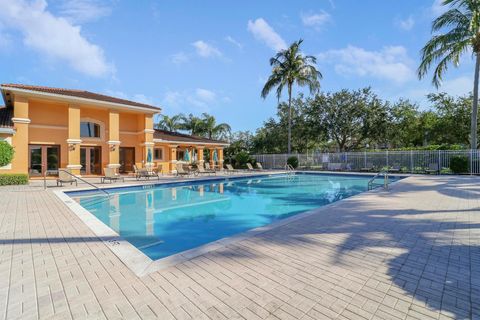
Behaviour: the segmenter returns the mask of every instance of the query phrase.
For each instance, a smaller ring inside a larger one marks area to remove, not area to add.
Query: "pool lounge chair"
[[[252,168],[254,167],[250,164],[252,163],[246,163],[247,169],[247,171],[256,171],[259,169]]]
[[[124,182],[124,177],[123,177],[119,174],[115,172],[117,171],[113,168],[104,168],[104,176],[101,177],[101,183],[105,183],[106,179],[107,180],[111,183],[112,181],[114,182],[118,180],[122,180],[120,181]]]
[[[204,166],[207,171],[211,170],[212,171],[216,171],[215,168],[210,167],[210,166],[209,162],[204,162]]]
[[[176,176],[188,176],[194,174],[194,172],[190,170],[185,170],[182,163],[177,163],[176,166]]]
[[[425,173],[428,174],[432,173],[437,174],[439,174],[440,170],[439,165],[438,163],[430,163],[428,167],[428,168],[425,169]]]
[[[327,170],[330,171],[341,171],[342,169],[342,163],[328,163]]]
[[[360,171],[367,172],[373,171],[374,169],[374,167],[372,163],[368,163],[367,162],[366,167],[361,168]]]
[[[202,165],[198,165],[197,168],[199,174],[212,174],[216,175],[216,171],[215,170],[207,169]]]
[[[160,178],[158,174],[152,167],[142,168],[139,169],[136,165],[133,165],[134,170],[136,179],[138,180],[142,178],[144,178],[147,180],[152,177],[156,177],[159,181],[160,179]]]
[[[264,169],[261,163],[260,162],[256,162],[256,166],[257,168],[255,169],[262,171],[264,171]]]
[[[60,168],[58,173],[58,177],[56,181],[57,182],[57,186],[63,186],[63,183],[70,183],[70,184],[71,186],[74,182],[77,187],[78,185],[77,179],[70,175],[71,171],[70,169],[62,168]]]
[[[399,173],[401,170],[401,166],[397,164],[394,165],[388,169],[388,172],[397,173]]]
[[[226,169],[225,171],[228,173],[234,174],[233,173],[237,172],[237,170],[233,168],[234,167],[230,164],[227,164],[225,165]]]

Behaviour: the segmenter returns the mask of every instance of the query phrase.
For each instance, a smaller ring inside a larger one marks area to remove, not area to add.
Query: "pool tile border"
[[[324,210],[330,209],[353,198],[360,196],[367,193],[389,192],[379,188],[372,190],[363,192],[353,196],[280,220],[267,225],[256,228],[234,235],[224,238],[154,261],[130,243],[71,198],[67,193],[75,193],[67,190],[53,190],[54,194],[81,220],[85,223],[100,240],[104,242],[121,261],[136,275],[140,277],[145,276],[153,272],[161,270],[189,260],[212,251],[224,248],[230,244],[244,240],[261,234],[310,216],[319,213]],[[198,180],[185,180],[177,182],[168,182],[154,184],[164,186],[189,184],[193,182],[218,181],[222,181],[226,178],[218,178],[208,179]],[[278,173],[256,175],[237,177],[232,177],[235,179],[255,178],[265,176],[274,175]],[[407,179],[402,179],[391,184],[397,184]],[[322,172],[321,174],[336,174],[333,172]],[[123,186],[110,189],[118,189],[128,186]],[[359,176],[366,176],[366,174],[356,174]],[[302,174],[310,172],[298,172]]]

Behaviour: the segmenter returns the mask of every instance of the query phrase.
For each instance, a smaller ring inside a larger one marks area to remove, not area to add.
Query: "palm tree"
[[[204,127],[203,120],[198,117],[194,116],[193,114],[189,114],[188,117],[183,115],[182,114],[181,119],[182,123],[180,125],[180,129],[184,130],[189,131],[191,135],[201,135],[205,132]]]
[[[216,120],[215,117],[205,113],[202,114],[202,119],[205,133],[209,139],[225,139],[230,135],[231,131],[231,126],[226,123],[224,123],[216,124]]]
[[[156,128],[158,129],[170,131],[175,132],[179,129],[181,128],[181,121],[183,116],[182,114],[178,114],[171,117],[170,117],[166,115],[161,115],[161,120],[156,124]]]
[[[320,87],[319,79],[322,79],[322,74],[315,68],[316,58],[312,56],[304,56],[300,50],[303,40],[301,39],[292,44],[286,49],[279,51],[275,56],[270,59],[270,64],[272,67],[272,72],[264,86],[261,93],[261,97],[265,99],[272,89],[276,87],[276,96],[279,101],[283,90],[286,86],[288,90],[288,153],[291,154],[291,110],[292,88],[295,83],[300,86],[308,86],[311,93],[317,92]]]
[[[418,75],[420,79],[424,77],[433,63],[438,63],[435,69],[432,82],[437,88],[441,85],[442,77],[451,62],[456,68],[459,64],[461,56],[471,50],[475,59],[475,67],[473,93],[473,100],[471,120],[471,149],[477,149],[477,119],[479,82],[480,60],[480,1],[476,0],[444,0],[443,5],[450,6],[449,10],[444,13],[434,20],[432,24],[432,32],[439,32],[443,29],[450,29],[444,33],[434,35],[426,44],[422,50],[422,60],[418,70]]]

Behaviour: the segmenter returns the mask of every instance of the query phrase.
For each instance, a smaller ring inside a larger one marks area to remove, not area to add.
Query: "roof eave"
[[[230,144],[229,143],[221,142],[212,142],[192,141],[179,141],[154,138],[153,141],[155,143],[161,143],[178,144],[197,145],[208,145],[223,146],[227,146],[227,148]]]
[[[72,102],[88,104],[92,104],[97,106],[110,107],[114,107],[122,109],[125,109],[148,112],[149,113],[156,114],[161,112],[161,108],[156,109],[129,105],[93,99],[84,98],[66,95],[57,94],[25,89],[15,88],[7,86],[0,86],[5,103],[6,104],[5,91],[11,91],[15,93],[21,93],[36,97],[44,98],[48,97],[67,102]]]

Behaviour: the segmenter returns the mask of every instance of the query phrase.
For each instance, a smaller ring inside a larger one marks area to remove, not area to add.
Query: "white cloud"
[[[212,57],[221,57],[222,53],[215,47],[207,43],[202,40],[199,40],[191,44],[195,47],[195,48],[198,55],[205,58]]]
[[[80,72],[92,76],[101,76],[112,75],[114,72],[114,66],[106,61],[103,50],[98,46],[89,42],[87,39],[82,36],[80,27],[73,25],[65,18],[57,17],[47,11],[47,3],[43,0],[38,0],[30,2],[23,0],[9,1],[11,0],[0,0],[0,8],[2,8],[2,12],[0,16],[0,23],[4,24],[5,28],[17,30],[22,33],[24,45],[47,56],[47,57],[66,61],[71,67]]]
[[[60,15],[63,16],[73,23],[82,23],[96,20],[102,17],[107,16],[111,13],[111,8],[107,4],[100,0],[69,0],[62,3],[60,7]]]
[[[198,99],[204,102],[209,103],[214,102],[216,99],[216,94],[212,91],[206,89],[198,88],[197,88],[195,92]]]
[[[397,19],[395,22],[396,25],[401,29],[406,31],[410,31],[414,26],[415,25],[415,21],[412,16],[407,17],[409,18],[403,19]]]
[[[226,38],[225,36],[225,40],[236,46],[240,49],[244,48],[243,47],[243,45],[232,37],[231,36],[227,36]]]
[[[302,22],[305,26],[314,28],[314,29],[318,30],[327,23],[331,21],[331,16],[326,11],[322,10],[321,11],[317,13],[301,14],[301,18]]]
[[[189,59],[188,55],[183,52],[179,52],[172,55],[171,58],[172,63],[177,64],[181,64],[185,63],[189,61]]]
[[[276,51],[279,51],[287,48],[287,44],[278,33],[276,33],[274,29],[262,18],[259,18],[254,21],[249,20],[247,25],[247,29],[253,34],[256,39],[264,42],[267,46]]]
[[[397,83],[403,83],[415,77],[411,66],[413,63],[407,54],[406,49],[402,46],[388,46],[379,51],[370,51],[354,46],[349,46],[345,48],[337,50],[330,50],[319,55],[321,61],[333,63],[337,73],[344,75],[368,76],[377,78],[390,80]]]
[[[210,108],[221,103],[225,104],[231,101],[229,97],[220,95],[214,91],[202,88],[196,88],[195,90],[171,91],[166,91],[163,101],[162,101],[165,107],[183,112],[205,112],[210,111]]]

